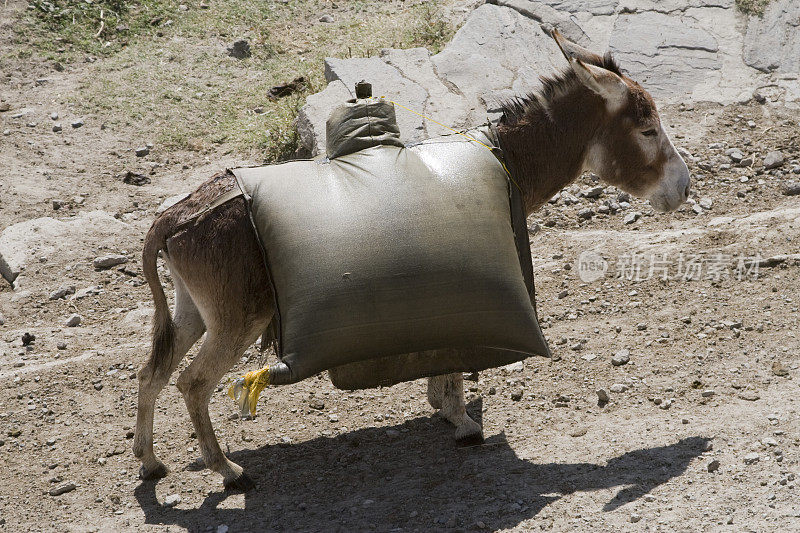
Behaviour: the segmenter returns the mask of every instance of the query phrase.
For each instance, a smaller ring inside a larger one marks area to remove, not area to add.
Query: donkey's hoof
[[[460,447],[464,447],[475,446],[480,445],[484,443],[484,438],[481,431],[476,433],[469,434],[456,439],[456,445]]]
[[[167,476],[168,472],[168,468],[162,463],[158,462],[156,466],[148,470],[143,464],[140,469],[139,475],[142,480],[154,480],[163,478]]]
[[[256,487],[255,482],[248,476],[244,472],[235,479],[229,482],[224,483],[225,488],[227,491],[246,492]]]

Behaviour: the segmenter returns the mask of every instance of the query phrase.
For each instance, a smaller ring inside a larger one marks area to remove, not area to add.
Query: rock
[[[736,149],[730,149],[726,151],[726,155],[730,158],[732,162],[737,163],[741,162],[744,158],[744,156],[740,150]]]
[[[617,383],[612,385],[609,389],[612,393],[622,393],[628,390],[628,387],[623,384]]]
[[[127,171],[118,177],[126,184],[138,186],[142,186],[151,183],[150,178],[142,174],[129,171]]]
[[[795,0],[773,0],[767,4],[762,17],[754,16],[749,16],[744,42],[743,59],[746,64],[763,72],[779,72],[795,74],[800,70],[800,40],[797,36],[798,30],[796,21],[800,20],[800,4]]]
[[[323,14],[319,19],[320,22],[327,23],[332,23],[334,22],[334,18],[332,15],[328,14]]]
[[[711,208],[713,204],[713,200],[709,198],[701,198],[698,203],[702,208],[707,210],[711,209]]]
[[[82,119],[78,119],[76,120],[71,122],[71,127],[76,129],[81,127],[84,125],[84,121]]]
[[[630,360],[630,353],[628,349],[624,349],[619,351],[612,357],[611,362],[613,366],[621,366],[627,364]]]
[[[646,323],[638,323],[636,326],[637,331],[643,331],[647,330],[647,326],[648,327]]]
[[[326,131],[326,122],[331,111],[351,97],[349,90],[341,80],[334,80],[322,91],[307,97],[306,103],[301,109],[297,118],[296,125],[299,146],[298,151],[301,156],[313,158],[325,153]]]
[[[596,393],[598,397],[598,402],[602,404],[608,403],[610,400],[608,393],[605,389],[598,389],[597,388]]]
[[[626,214],[623,218],[623,223],[627,225],[629,224],[633,224],[635,222],[640,218],[641,214],[637,212],[631,212]]]
[[[760,396],[756,393],[752,391],[744,391],[740,393],[739,392],[738,397],[741,399],[747,401],[756,401],[760,399]]]
[[[783,363],[779,361],[775,361],[772,365],[772,373],[777,376],[781,377],[785,377],[789,375],[789,371],[787,367]]]
[[[589,198],[595,199],[601,197],[604,192],[604,188],[601,186],[595,186],[583,192],[584,197]]]
[[[589,429],[585,426],[580,426],[570,431],[570,436],[575,438],[583,436],[587,434]]]
[[[707,467],[707,471],[710,473],[716,472],[719,469],[720,465],[720,461],[715,459],[708,463]]]
[[[163,212],[170,207],[174,205],[184,199],[191,195],[188,193],[182,193],[166,198],[159,206],[156,210],[156,213],[159,214]]]
[[[511,392],[510,397],[513,401],[519,401],[523,398],[523,393],[522,389],[516,388],[518,389],[515,389]]]
[[[67,343],[64,341],[59,341],[56,346],[58,350],[65,350],[67,347]]]
[[[782,194],[789,196],[793,196],[800,195],[800,182],[794,182],[787,185]]]
[[[578,218],[580,219],[587,220],[591,219],[594,215],[595,214],[594,210],[590,209],[591,208],[587,208],[580,210],[578,213]]]
[[[107,213],[101,211],[82,212],[78,216],[62,221],[49,217],[38,218],[22,222],[6,227],[0,234],[0,274],[8,281],[13,283],[29,264],[37,264],[44,256],[45,260],[52,255],[58,254],[62,261],[82,256],[81,250],[101,244],[116,242],[120,235],[128,226]]]
[[[636,513],[632,513],[630,516],[630,522],[633,523],[637,523],[641,520],[642,516]]]
[[[229,529],[230,528],[226,525],[222,524],[223,525],[218,525],[216,529],[216,533],[228,533]]]
[[[7,102],[0,102],[0,112],[6,112],[10,110],[11,108],[10,104]]]
[[[251,57],[252,53],[248,40],[236,40],[233,44],[228,50],[228,55],[237,59],[243,59]]]
[[[522,361],[518,361],[501,367],[501,369],[507,373],[518,373],[524,371],[524,364]]]
[[[58,496],[74,491],[76,487],[75,483],[69,482],[53,488],[49,491],[49,496]]]
[[[569,292],[565,289],[565,290],[560,291],[558,295],[557,296],[558,299],[562,299],[568,296]]]
[[[55,132],[61,132],[62,130],[62,125],[61,123],[57,123],[52,126],[52,131]]]
[[[142,146],[135,149],[135,155],[138,157],[143,157],[149,154],[150,152],[150,148],[146,146]]]
[[[748,465],[754,464],[758,462],[759,462],[760,458],[759,454],[756,452],[752,452],[744,456],[744,463]]]
[[[128,262],[128,258],[124,255],[118,254],[109,254],[102,256],[98,257],[93,260],[93,267],[97,270],[102,270],[110,268],[118,265],[123,264]]]
[[[65,298],[67,296],[75,293],[75,286],[63,286],[50,293],[49,300],[57,300]]]
[[[707,398],[712,397],[715,395],[715,391],[710,389],[706,389],[708,390],[703,390],[701,393],[701,397]]]
[[[5,319],[4,315],[0,312],[0,326],[1,326],[5,324]]]
[[[309,403],[309,407],[316,410],[322,410],[325,408],[325,404],[322,400],[316,399],[312,399]]]
[[[60,115],[56,112],[52,112],[50,115],[51,120],[56,121],[54,120],[58,120],[59,116]]]
[[[67,327],[76,327],[81,324],[82,318],[80,314],[73,314],[68,317],[64,324]]]
[[[167,495],[164,501],[164,505],[167,507],[173,507],[181,503],[181,499],[180,495],[176,494]]]
[[[31,344],[35,341],[36,337],[35,335],[28,332],[26,332],[21,336],[22,346],[27,346]]]
[[[763,163],[766,170],[782,167],[785,161],[783,153],[779,151],[773,151],[768,153],[764,159]]]

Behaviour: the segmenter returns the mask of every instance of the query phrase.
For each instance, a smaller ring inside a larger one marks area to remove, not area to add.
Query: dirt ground
[[[458,449],[451,428],[427,405],[424,380],[360,393],[335,390],[325,376],[264,391],[255,420],[240,420],[226,392],[228,382],[262,362],[255,346],[225,378],[211,401],[210,412],[223,448],[257,480],[257,488],[245,494],[226,494],[219,476],[201,468],[189,418],[173,380],[161,395],[156,412],[156,452],[172,471],[160,482],[141,482],[131,449],[136,403],[136,371],[147,353],[151,303],[141,272],[141,241],[164,198],[191,190],[214,172],[253,157],[229,147],[174,150],[155,144],[147,156],[137,158],[132,149],[149,141],[146,117],[124,119],[79,98],[89,79],[104,75],[104,60],[72,63],[62,72],[42,58],[4,59],[0,73],[0,132],[0,229],[42,216],[79,222],[66,241],[37,251],[38,262],[27,266],[16,291],[0,279],[0,523],[5,531],[534,531],[800,531],[800,437],[798,308],[800,300],[800,220],[798,197],[782,194],[788,183],[800,181],[800,112],[770,104],[665,106],[661,115],[693,172],[692,203],[671,214],[654,213],[644,201],[632,199],[614,215],[600,206],[627,201],[609,186],[592,199],[583,194],[596,184],[588,175],[530,219],[540,319],[556,359],[529,359],[520,367],[481,371],[477,382],[467,381],[470,413],[483,424],[486,445]],[[579,256],[587,250],[601,255],[609,268],[602,279],[581,281]],[[126,254],[128,263],[97,271],[91,260],[107,253]],[[763,157],[772,150],[781,150],[786,160],[778,169],[764,170]],[[119,176],[131,170],[151,179],[143,186],[124,184]],[[85,223],[93,210],[109,214],[118,224]],[[739,167],[724,151],[735,147],[754,162]],[[50,301],[53,290],[73,285],[78,293]],[[626,349],[630,362],[616,367],[610,359]],[[73,312],[83,316],[79,327],[63,326]],[[53,133],[51,113],[58,113],[64,131]],[[16,14],[5,10],[0,24],[9,29]],[[646,260],[637,276],[631,266],[635,257]],[[608,393],[609,402],[598,403],[598,388]],[[641,216],[628,225],[624,217],[634,211]],[[37,338],[23,347],[25,332]]]

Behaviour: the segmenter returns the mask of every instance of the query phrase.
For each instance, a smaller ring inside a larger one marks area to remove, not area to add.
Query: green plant
[[[439,52],[450,40],[455,32],[454,26],[444,16],[438,1],[430,1],[418,5],[414,9],[415,24],[407,32],[403,44],[407,46],[423,46],[427,48],[433,53]]]
[[[771,0],[735,0],[737,8],[742,12],[749,15],[763,16],[765,8],[769,4]]]

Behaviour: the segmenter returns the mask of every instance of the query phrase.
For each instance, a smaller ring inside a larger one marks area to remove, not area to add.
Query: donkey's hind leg
[[[456,441],[460,444],[469,444],[483,441],[482,430],[481,426],[470,418],[466,412],[466,408],[463,384],[463,375],[459,373],[448,374],[430,377],[428,381],[428,400],[432,407],[441,410],[441,414],[456,427],[455,435]]]
[[[199,353],[177,380],[177,386],[182,393],[200,445],[200,449],[206,466],[223,475],[225,488],[237,490],[247,490],[253,487],[254,483],[243,471],[241,467],[227,458],[223,453],[216,438],[208,410],[208,403],[215,388],[225,373],[239,360],[246,348],[254,342],[267,326],[269,319],[255,321],[248,327],[241,323],[238,327],[233,323],[209,325],[209,331]]]
[[[166,371],[153,371],[151,361],[139,371],[139,388],[137,417],[133,449],[134,453],[142,462],[140,473],[141,479],[154,479],[164,477],[167,473],[167,468],[155,455],[153,449],[153,436],[154,408],[157,397],[182,359],[191,347],[202,335],[205,330],[203,321],[183,282],[178,276],[173,274],[176,297],[174,314],[175,340],[171,364]]]

